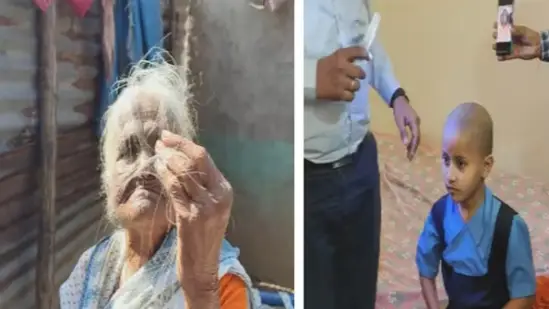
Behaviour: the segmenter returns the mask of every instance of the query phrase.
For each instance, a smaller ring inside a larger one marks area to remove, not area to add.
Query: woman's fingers
[[[171,163],[173,164],[168,163],[168,169],[172,174],[177,175],[178,182],[188,196],[194,201],[201,203],[206,203],[209,196],[209,192],[207,188],[203,185],[201,180],[202,176],[197,172],[192,170],[182,171],[176,167],[177,163]],[[173,159],[169,161],[177,161],[179,160]]]
[[[180,185],[179,177],[170,170],[166,170],[163,176],[163,179],[168,191],[169,189],[168,195],[174,207],[169,209],[175,211],[175,217],[178,218],[195,219],[198,215],[200,210],[198,206],[192,202],[193,198],[186,191],[184,187]]]
[[[215,165],[215,164],[205,149],[189,140],[169,132],[163,130],[162,135],[162,141],[157,143],[157,152],[163,152],[167,154],[167,168],[171,174],[177,175],[180,185],[191,200],[196,203],[204,205],[227,204],[229,208],[232,204],[232,188],[229,183]]]
[[[172,148],[182,153],[183,157],[187,157],[187,162],[186,171],[194,171],[201,175],[195,180],[199,180],[201,184],[207,188],[219,181],[216,179],[220,172],[217,169],[204,147],[200,146],[189,140],[164,130],[161,135],[162,143],[167,147]],[[182,169],[181,172],[185,172]]]

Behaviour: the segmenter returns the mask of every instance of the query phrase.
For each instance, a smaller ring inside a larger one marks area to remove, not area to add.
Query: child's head
[[[447,119],[444,127],[442,147],[442,168],[446,186],[449,193],[456,202],[461,203],[468,201],[480,190],[484,190],[484,181],[489,174],[493,165],[492,149],[493,147],[493,125],[491,117],[487,110],[479,104],[475,103],[464,103],[456,107],[450,114]]]

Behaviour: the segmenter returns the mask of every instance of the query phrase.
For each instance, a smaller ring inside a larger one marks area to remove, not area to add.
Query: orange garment
[[[533,308],[536,309],[548,309],[549,307],[549,277],[543,276],[538,276],[536,279],[537,283],[536,292],[536,300]]]
[[[236,275],[231,274],[227,274],[220,279],[220,299],[221,309],[247,309],[249,304],[246,285],[242,279]]]

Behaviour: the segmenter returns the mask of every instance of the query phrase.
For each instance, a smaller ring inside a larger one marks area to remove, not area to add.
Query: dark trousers
[[[338,163],[332,164],[316,164],[306,161],[304,174],[305,182],[305,309],[373,309],[375,305],[379,258],[381,215],[380,183],[376,141],[372,134],[368,134],[354,154]]]

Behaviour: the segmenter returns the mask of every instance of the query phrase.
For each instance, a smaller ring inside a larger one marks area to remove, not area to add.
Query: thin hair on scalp
[[[115,101],[108,109],[103,118],[104,129],[100,143],[101,173],[102,191],[107,201],[107,216],[110,221],[116,224],[112,211],[116,206],[116,197],[109,189],[113,184],[115,176],[120,180],[121,188],[125,188],[132,179],[139,176],[150,175],[157,178],[162,184],[163,188],[167,190],[167,183],[158,175],[167,168],[166,158],[176,155],[184,156],[184,154],[170,149],[136,161],[121,171],[117,163],[124,149],[126,141],[133,142],[139,150],[154,146],[150,141],[151,134],[157,134],[162,130],[167,130],[188,139],[194,139],[196,134],[195,117],[195,112],[191,105],[192,97],[187,77],[186,69],[168,62],[171,57],[166,51],[157,48],[155,52],[157,56],[151,61],[143,59],[134,65],[127,76],[116,83],[112,91],[120,92]],[[143,110],[143,106],[149,104],[154,106],[153,112]],[[143,113],[151,115],[156,119],[152,120],[143,118]],[[129,146],[129,151],[134,150]]]

